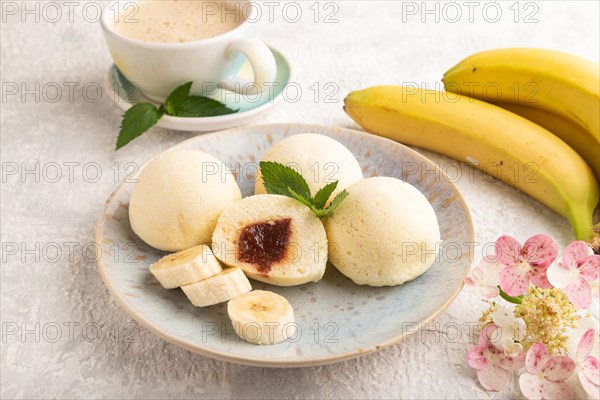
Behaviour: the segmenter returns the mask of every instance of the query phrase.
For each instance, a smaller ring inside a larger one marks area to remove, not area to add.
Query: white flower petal
[[[578,373],[579,380],[581,384],[581,385],[585,391],[590,397],[592,399],[600,399],[600,387],[591,382],[583,373],[584,372],[580,371]]]
[[[572,281],[574,276],[572,272],[564,267],[559,263],[553,263],[547,270],[547,277],[549,282],[555,287],[560,288],[564,288],[568,286]]]
[[[533,375],[528,373],[523,373],[519,379],[519,384],[521,391],[526,399],[533,400],[541,400],[543,396],[543,382],[537,375]]]
[[[473,281],[481,285],[484,281],[484,271],[479,267],[475,267],[471,272],[471,277]]]
[[[600,298],[600,279],[596,280],[590,282],[589,280],[588,282],[590,284],[592,291],[592,295],[597,298]]]
[[[506,352],[508,352],[511,347],[514,343],[513,339],[509,333],[502,330],[500,336],[494,344]]]
[[[499,277],[500,273],[506,266],[496,261],[492,258],[485,257],[480,263],[479,266],[483,270],[484,274],[484,279],[482,283],[489,286],[495,286],[499,285]]]
[[[567,343],[567,350],[570,357],[577,362],[576,356],[577,348],[584,333],[589,329],[595,329],[598,335],[600,335],[600,322],[586,312],[580,312],[581,317],[575,323],[575,328],[568,330],[566,334],[568,338]],[[598,357],[600,338],[599,336],[597,336],[594,347],[591,354]]]
[[[503,389],[508,383],[510,379],[512,373],[504,369],[495,366],[492,364],[487,368],[477,371],[477,375],[480,382],[482,386],[486,389],[490,391],[499,391]]]
[[[523,346],[519,343],[512,343],[506,348],[505,352],[508,356],[513,357],[517,356],[523,349]]]
[[[499,291],[498,287],[494,286],[479,286],[480,295],[485,299],[490,299],[499,296]]]
[[[506,307],[500,306],[493,312],[492,312],[490,316],[495,324],[502,328],[510,328],[514,324],[515,320],[514,314],[512,310],[511,310]]]
[[[526,336],[526,325],[525,321],[521,318],[515,318],[515,324],[513,327],[513,338],[518,341],[522,341]]]
[[[505,307],[499,306],[491,315],[493,322],[497,325],[512,338],[519,341],[524,339],[526,332],[526,325],[524,320],[520,318],[515,318],[513,310]]]

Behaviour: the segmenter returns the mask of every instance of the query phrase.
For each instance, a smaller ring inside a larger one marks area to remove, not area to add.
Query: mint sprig
[[[310,208],[317,217],[324,218],[330,215],[343,201],[349,195],[345,189],[336,195],[329,205],[325,207],[328,200],[337,187],[338,181],[332,182],[326,185],[317,192],[313,198],[307,183],[300,173],[290,167],[277,162],[260,161],[260,169],[263,182],[267,193],[286,196],[294,199],[304,204]]]
[[[117,150],[141,135],[155,125],[164,114],[179,117],[206,117],[224,115],[234,113],[238,111],[230,109],[220,102],[207,97],[189,94],[193,82],[188,82],[173,90],[166,99],[164,104],[158,107],[149,103],[139,103],[134,105],[124,113],[116,146]]]
[[[141,135],[157,123],[164,113],[164,109],[161,107],[157,108],[153,104],[147,103],[137,103],[125,112],[122,122],[116,145],[116,150],[124,146],[132,140]]]

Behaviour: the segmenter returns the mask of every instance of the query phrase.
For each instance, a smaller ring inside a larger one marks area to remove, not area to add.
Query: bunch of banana
[[[472,97],[492,103],[525,117],[545,128],[563,140],[582,156],[600,181],[600,66],[596,63],[568,54],[552,50],[519,48],[509,48],[480,52],[467,58],[446,72],[442,80],[447,91]]]
[[[345,110],[357,123],[370,132],[407,144],[429,149],[469,163],[523,191],[570,220],[577,239],[588,239],[593,236],[592,214],[599,197],[598,184],[591,170],[583,159],[567,144],[542,127],[513,113],[491,104],[464,96],[400,86],[380,86],[352,92],[345,98]],[[513,171],[534,171],[534,177]]]
[[[200,245],[173,254],[169,254],[150,266],[150,271],[163,287],[169,289],[180,287],[194,306],[199,307],[205,307],[228,301],[228,313],[237,334],[243,339],[249,342],[259,344],[273,344],[281,342],[294,335],[296,329],[293,308],[285,298],[272,292],[257,290],[253,291],[249,281],[241,268],[228,268],[224,270],[208,246]]]
[[[521,116],[543,127],[558,137],[565,142],[577,152],[587,163],[594,173],[598,181],[600,181],[600,143],[591,133],[575,122],[562,116],[546,110],[517,103],[492,103],[498,106]]]

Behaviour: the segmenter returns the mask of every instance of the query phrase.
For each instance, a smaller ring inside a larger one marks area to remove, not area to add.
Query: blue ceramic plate
[[[365,177],[377,175],[402,178],[420,189],[433,205],[440,225],[443,240],[439,258],[427,272],[415,280],[400,286],[379,288],[357,285],[329,265],[321,282],[292,287],[278,287],[251,281],[253,288],[270,290],[285,296],[293,306],[299,327],[297,336],[283,343],[269,346],[252,345],[238,339],[228,318],[225,303],[207,308],[194,308],[180,289],[164,290],[149,272],[148,266],[165,254],[144,244],[131,230],[128,218],[128,203],[134,183],[123,183],[109,198],[97,228],[97,241],[101,248],[99,269],[105,283],[118,304],[136,320],[148,329],[164,339],[191,351],[215,358],[243,364],[278,367],[292,367],[324,364],[356,357],[399,342],[405,334],[414,333],[415,327],[431,319],[443,310],[459,292],[470,266],[470,249],[468,244],[473,242],[473,230],[469,212],[458,189],[438,170],[438,174],[420,174],[415,167],[425,171],[436,170],[435,165],[422,155],[398,143],[362,132],[331,127],[300,124],[276,124],[238,128],[195,137],[174,147],[196,149],[207,152],[226,162],[236,172],[244,197],[253,194],[253,172],[240,170],[240,165],[258,161],[270,145],[290,135],[307,132],[318,133],[333,137],[351,150],[362,165]],[[423,293],[427,293],[427,301],[423,301]]]

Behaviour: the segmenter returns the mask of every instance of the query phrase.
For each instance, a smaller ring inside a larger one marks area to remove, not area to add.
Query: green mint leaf
[[[277,162],[260,161],[260,169],[266,193],[286,196],[296,200],[310,208],[317,217],[322,218],[329,216],[342,202],[348,196],[348,192],[345,190],[337,194],[328,207],[325,208],[327,201],[338,185],[338,181],[333,182],[326,185],[318,191],[314,198],[312,197],[307,183],[303,177],[294,169]]]
[[[154,105],[147,103],[139,103],[134,105],[124,113],[116,145],[117,150],[141,135],[157,123],[164,113],[162,107],[157,109]]]
[[[166,99],[164,106],[167,115],[179,117],[205,117],[225,115],[237,112],[239,110],[232,110],[220,102],[203,96],[191,95],[189,93],[193,82],[188,82],[174,89]]]
[[[314,209],[314,207],[309,197],[308,199],[295,192],[293,189],[288,188],[289,192],[291,196],[288,196],[293,198],[312,209]]]
[[[315,207],[319,209],[323,209],[332,193],[334,192],[338,184],[337,180],[330,183],[325,186],[318,191],[315,195],[313,199],[313,203]]]
[[[260,168],[264,185],[268,194],[277,194],[295,198],[295,196],[292,192],[310,202],[311,198],[310,191],[308,185],[302,176],[297,171],[290,167],[276,162],[260,161]]]
[[[183,84],[178,87],[172,91],[166,99],[164,105],[165,110],[168,115],[177,116],[177,111],[189,96],[189,92],[193,83],[191,81]]]
[[[207,117],[231,114],[236,112],[239,110],[234,110],[227,107],[218,101],[202,96],[189,96],[177,104],[173,112],[168,114],[171,115],[181,117]]]
[[[316,214],[319,218],[323,218],[327,217],[332,214],[335,209],[344,201],[349,194],[345,189],[344,190],[336,195],[328,207],[324,209],[322,207]]]
[[[139,103],[134,105],[124,113],[116,146],[117,150],[142,134],[155,125],[164,114],[180,117],[206,117],[224,115],[234,113],[238,111],[230,109],[218,101],[202,96],[190,96],[189,93],[193,82],[188,82],[181,85],[172,91],[166,99],[164,104],[157,107],[149,103]]]

